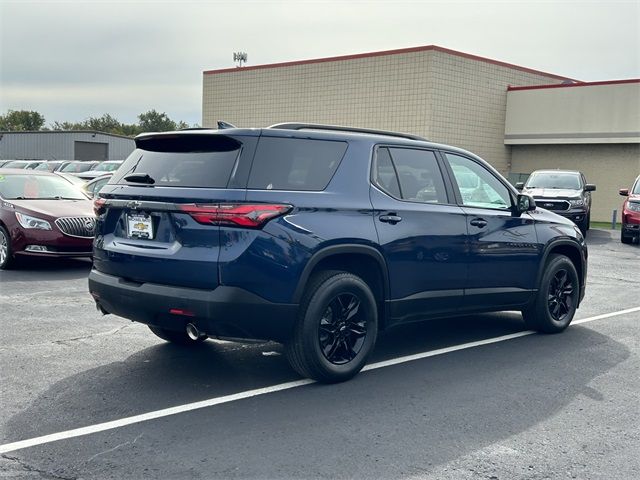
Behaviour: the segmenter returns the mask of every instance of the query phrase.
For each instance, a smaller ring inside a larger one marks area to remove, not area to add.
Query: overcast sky
[[[171,118],[192,124],[201,122],[202,70],[233,67],[233,51],[247,51],[249,65],[298,60],[433,44],[586,81],[640,78],[640,0],[632,1],[429,1],[157,1],[0,1],[0,114],[9,109],[27,109],[41,111],[48,123],[56,121],[78,121],[107,112],[124,122],[133,123],[139,113],[152,109],[166,112]]]

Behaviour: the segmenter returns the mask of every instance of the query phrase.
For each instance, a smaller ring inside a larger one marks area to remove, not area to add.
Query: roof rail
[[[410,134],[389,131],[341,126],[305,123],[280,123],[272,125],[266,128],[273,129],[300,130],[312,129],[315,130],[321,130],[372,134],[404,138],[412,140],[425,141],[429,141],[422,137]]]

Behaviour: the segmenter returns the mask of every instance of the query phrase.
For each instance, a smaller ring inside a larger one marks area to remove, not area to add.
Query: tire
[[[586,230],[587,232],[590,228],[590,210],[588,214],[587,213],[586,224]]]
[[[578,226],[584,237],[585,236],[586,238],[587,232],[589,229],[589,222],[588,218],[585,218],[583,221],[578,224]]]
[[[535,300],[533,305],[522,312],[526,326],[530,329],[545,333],[559,333],[566,329],[574,317],[578,302],[580,289],[579,279],[575,267],[567,256],[552,253],[548,258]]]
[[[202,344],[208,337],[203,337],[196,340],[191,339],[187,334],[186,331],[181,331],[169,330],[154,326],[148,325],[149,329],[157,336],[162,339],[171,343],[184,346],[194,346]]]
[[[0,226],[0,270],[4,270],[9,269],[14,265],[15,261],[11,245],[11,240],[10,236],[7,231],[3,226]]]
[[[633,243],[633,237],[625,235],[623,230],[621,230],[621,242],[624,244],[629,244]]]
[[[368,357],[373,350],[376,341],[378,326],[377,304],[369,286],[359,277],[350,273],[338,271],[324,271],[313,275],[309,282],[302,299],[293,335],[285,347],[286,356],[292,368],[303,377],[308,377],[322,383],[333,383],[345,381],[356,375],[364,366]]]

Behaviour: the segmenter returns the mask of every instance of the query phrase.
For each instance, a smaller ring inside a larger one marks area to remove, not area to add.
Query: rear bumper
[[[99,305],[107,312],[138,322],[178,331],[185,329],[188,323],[193,323],[201,331],[209,335],[229,338],[286,341],[291,335],[296,316],[298,305],[273,303],[241,288],[225,286],[219,286],[212,290],[204,290],[148,283],[129,282],[122,278],[102,273],[94,269],[89,276],[89,291]],[[169,312],[173,309],[189,311],[189,315],[177,315]]]

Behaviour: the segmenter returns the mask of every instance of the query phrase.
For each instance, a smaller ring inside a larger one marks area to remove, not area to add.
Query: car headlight
[[[572,207],[584,206],[585,205],[585,201],[583,199],[579,198],[577,199],[569,199],[569,202]]]
[[[626,209],[632,211],[636,212],[640,212],[640,203],[634,202],[627,202],[627,204]]]
[[[21,226],[26,229],[34,229],[51,230],[51,226],[48,221],[17,212],[15,212],[16,217]]]

